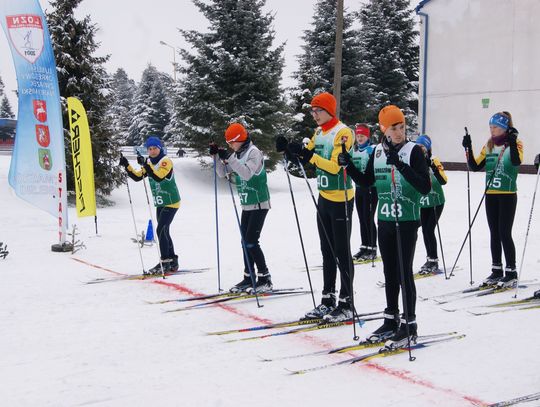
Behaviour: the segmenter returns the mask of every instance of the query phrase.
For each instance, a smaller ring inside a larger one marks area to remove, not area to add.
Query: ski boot
[[[167,273],[170,269],[170,263],[173,261],[170,259],[162,259],[159,263],[143,274],[147,275],[151,275],[155,276],[163,274],[162,273],[162,266],[163,268],[163,273]]]
[[[424,275],[436,273],[439,269],[438,263],[438,259],[436,258],[429,258],[428,256],[426,263],[422,266],[420,272],[419,270],[419,274]]]
[[[399,325],[399,315],[395,314],[387,313],[385,309],[384,315],[384,321],[382,325],[376,330],[366,338],[366,341],[373,343],[382,342],[394,336],[398,329]]]
[[[323,294],[321,304],[306,313],[303,319],[322,319],[326,315],[330,314],[336,307],[336,297],[334,293]]]
[[[170,272],[174,272],[178,271],[179,267],[178,260],[178,256],[176,255],[175,254],[171,260],[169,270]]]
[[[505,272],[505,276],[500,279],[496,285],[500,288],[511,288],[516,286],[517,284],[518,275],[516,270],[508,267],[506,267]]]
[[[353,261],[360,261],[364,260],[362,258],[365,254],[366,253],[368,248],[365,246],[361,246],[358,252],[354,255],[353,256]]]
[[[377,248],[375,247],[367,247],[365,252],[362,257],[361,255],[360,261],[365,261],[367,262],[376,259],[377,255]]]
[[[533,297],[536,299],[540,299],[540,290],[538,290],[534,292]]]
[[[416,344],[417,336],[417,325],[414,317],[412,320],[407,322],[406,319],[402,318],[399,328],[395,334],[386,342],[383,349],[388,350],[392,350],[402,348],[409,346],[409,340],[411,345]],[[407,330],[407,325],[408,327],[408,333]]]
[[[245,292],[253,286],[251,278],[249,274],[249,273],[244,272],[244,276],[243,280],[242,280],[229,289],[229,292],[234,293],[240,293]]]
[[[260,271],[257,275],[257,281],[255,285],[256,293],[261,293],[268,292],[273,290],[273,286],[270,274],[267,269],[266,271],[261,274]],[[253,288],[251,284],[250,285],[245,291],[248,293],[253,293]]]
[[[486,278],[483,282],[481,286],[492,286],[497,284],[503,277],[502,265],[498,264],[499,265],[496,264],[492,265],[492,271],[491,275]]]
[[[348,298],[340,298],[338,302],[338,306],[329,313],[323,316],[323,321],[326,323],[332,323],[345,321],[352,320],[353,316],[353,312]]]

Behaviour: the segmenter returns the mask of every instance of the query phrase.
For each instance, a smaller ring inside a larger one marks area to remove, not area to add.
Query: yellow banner
[[[73,97],[67,97],[71,140],[76,198],[77,217],[96,216],[96,206],[93,163],[92,148],[89,128],[87,116],[84,108],[81,102],[77,99]]]

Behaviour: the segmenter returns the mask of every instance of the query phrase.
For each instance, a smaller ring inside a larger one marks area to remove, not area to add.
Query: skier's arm
[[[415,145],[412,150],[410,160],[410,165],[403,163],[400,165],[398,169],[405,179],[419,192],[423,195],[425,195],[429,193],[431,189],[431,183],[429,171],[423,151],[418,145]]]
[[[431,166],[432,169],[435,177],[441,185],[445,185],[447,182],[447,177],[445,173],[444,168],[442,164],[439,160],[438,158],[433,158]]]
[[[485,164],[486,152],[486,147],[484,146],[481,151],[480,155],[479,156],[475,158],[472,149],[473,148],[469,149],[469,153],[467,157],[468,161],[468,165],[471,170],[476,172],[484,168]]]
[[[369,159],[364,174],[353,164],[347,166],[347,174],[352,178],[355,183],[364,187],[368,187],[374,184],[375,180],[374,173],[374,154],[371,154]]]
[[[173,169],[173,165],[171,160],[167,157],[162,160],[158,168],[152,166],[147,163],[145,163],[143,168],[146,174],[157,182],[161,182],[166,178],[170,178],[170,174],[172,173]]]
[[[264,158],[263,154],[259,149],[252,148],[244,164],[237,159],[235,154],[231,155],[228,160],[228,164],[233,171],[243,180],[246,181],[252,178],[256,174],[260,172],[263,166]]]
[[[523,159],[523,144],[520,139],[515,141],[517,142],[513,143],[509,143],[510,150],[510,154],[511,162],[513,166],[518,166],[522,163]]]
[[[331,174],[336,174],[340,171],[341,167],[338,165],[337,160],[338,155],[342,152],[342,144],[344,139],[346,151],[350,151],[353,141],[352,131],[348,128],[342,128],[336,135],[334,139],[333,146],[334,147],[330,159],[325,159],[317,154],[313,154],[313,155],[309,162],[313,164],[317,167]],[[314,138],[312,138],[310,142],[306,147],[307,149],[312,150],[315,148]]]
[[[135,170],[130,163],[126,169],[127,175],[133,180],[137,182],[142,180],[145,176],[145,173],[143,169],[139,170]]]

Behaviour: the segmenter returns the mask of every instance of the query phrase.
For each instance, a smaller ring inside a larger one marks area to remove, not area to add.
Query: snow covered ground
[[[94,235],[93,218],[77,219],[70,208],[70,221],[77,224],[87,248],[73,255],[50,252],[56,233],[56,219],[16,198],[7,183],[10,156],[0,156],[0,240],[8,244],[10,255],[0,262],[0,350],[0,405],[5,406],[250,406],[351,405],[374,406],[461,406],[485,404],[539,391],[540,310],[533,310],[474,316],[463,310],[448,313],[432,301],[418,302],[417,315],[420,335],[452,331],[467,334],[465,339],[416,351],[416,361],[410,363],[406,354],[295,376],[288,375],[286,370],[320,365],[371,351],[261,363],[259,358],[315,351],[352,343],[351,326],[252,341],[228,343],[224,340],[249,336],[243,333],[228,337],[206,336],[205,332],[296,319],[313,306],[309,295],[261,300],[262,309],[252,301],[170,314],[163,311],[179,307],[179,303],[152,305],[146,302],[186,297],[195,293],[211,293],[217,291],[213,179],[211,171],[201,170],[194,158],[173,159],[183,202],[171,229],[182,267],[212,267],[209,272],[170,277],[164,281],[130,281],[85,285],[90,279],[115,276],[99,267],[131,275],[142,271],[137,247],[130,239],[134,234],[126,187],[113,191],[114,207],[98,210],[99,236]],[[308,286],[286,178],[282,167],[269,175],[273,209],[269,213],[261,240],[276,288]],[[447,203],[440,223],[447,266],[452,265],[467,229],[466,173],[451,172],[446,189]],[[222,287],[228,288],[242,277],[240,240],[227,183],[221,181],[219,191]],[[381,264],[356,266],[355,299],[359,313],[384,309],[384,291],[375,284],[383,278]],[[311,267],[321,264],[314,207],[303,179],[292,179],[309,261]],[[419,296],[430,296],[469,287],[468,256],[467,246],[459,262],[462,267],[450,281],[439,276],[416,282]],[[519,175],[518,212],[513,232],[520,263],[536,176]],[[474,279],[478,282],[489,274],[490,262],[488,231],[483,207],[473,231]],[[531,227],[522,279],[540,279],[540,241],[538,232],[540,215],[537,208]],[[142,184],[131,183],[138,231],[145,229],[149,216]],[[445,308],[458,308],[510,300],[513,292],[452,302]],[[473,211],[482,195],[484,174],[471,174]],[[156,247],[143,248],[145,267],[156,264]],[[317,302],[322,286],[321,269],[311,269]],[[420,234],[415,261],[417,268],[426,260]],[[372,321],[357,330],[362,338],[378,326],[380,321]],[[355,212],[352,249],[359,247],[359,230]],[[521,290],[519,297],[529,296],[539,285]]]

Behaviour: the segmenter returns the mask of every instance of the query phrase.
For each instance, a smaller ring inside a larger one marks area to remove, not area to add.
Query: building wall
[[[540,27],[537,20],[540,15],[540,0],[432,0],[423,6],[420,11],[429,15],[429,27],[427,53],[426,88],[420,82],[420,115],[422,116],[423,96],[426,92],[425,121],[425,132],[433,139],[434,151],[446,162],[465,162],[461,141],[466,125],[472,138],[474,151],[477,155],[489,136],[488,119],[497,111],[510,111],[525,146],[525,164],[532,164],[536,154],[540,152],[539,118],[540,114]],[[421,50],[420,79],[424,73],[424,20],[421,24]],[[489,99],[488,108],[483,106],[482,99]]]

